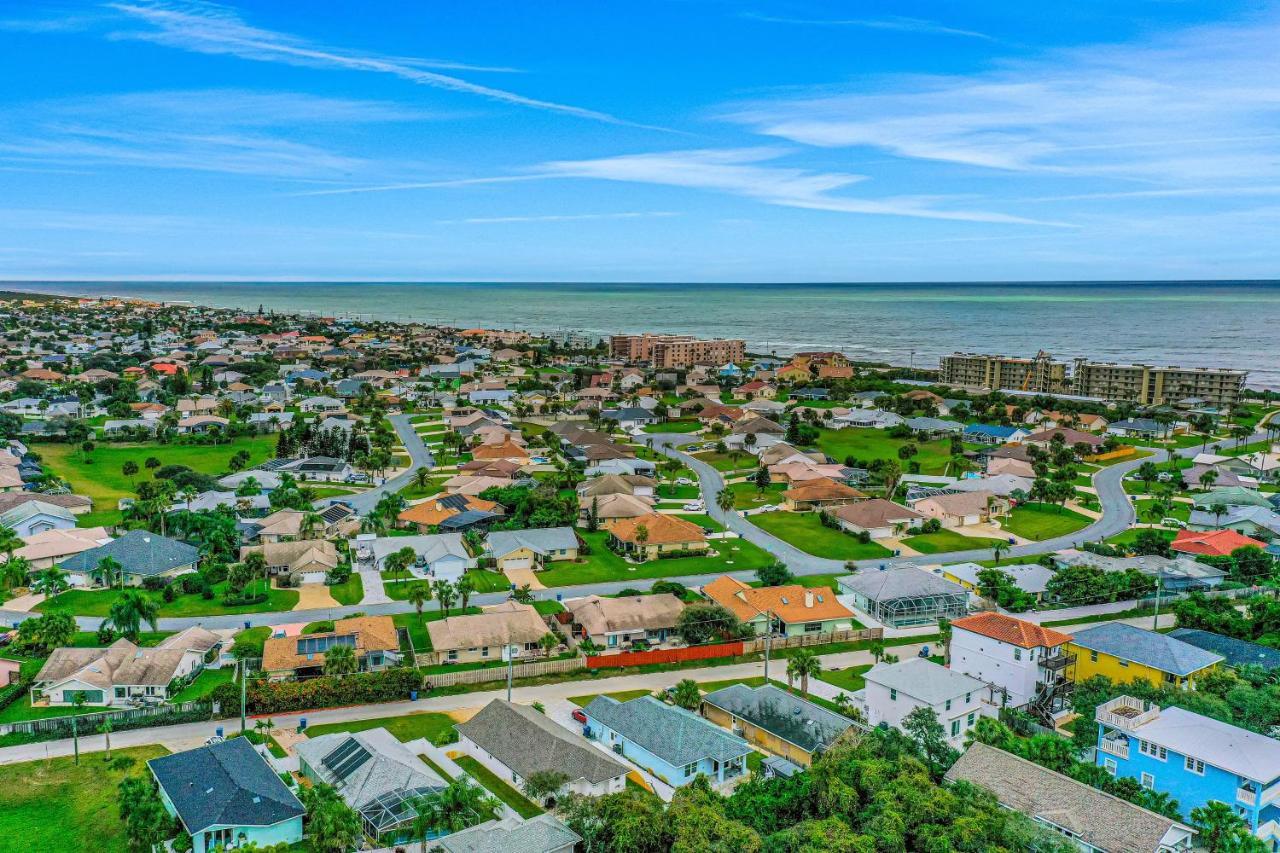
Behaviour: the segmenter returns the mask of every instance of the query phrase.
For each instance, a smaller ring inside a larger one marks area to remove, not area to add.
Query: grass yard
[[[1139,534],[1145,530],[1152,530],[1161,537],[1171,542],[1176,537],[1176,531],[1163,528],[1132,528],[1105,540],[1106,544],[1124,548],[1131,547],[1135,542]]]
[[[661,483],[657,489],[657,496],[661,499],[667,499],[691,501],[700,498],[701,494],[699,486],[695,485],[676,485],[668,483]]]
[[[818,448],[840,462],[851,456],[862,462],[882,459],[899,461],[897,449],[913,441],[906,439],[899,439],[888,436],[886,431],[870,428],[852,428],[839,430],[822,429],[817,443]],[[910,460],[920,464],[920,471],[924,474],[942,474],[951,460],[949,440],[936,440],[916,444],[919,453]]]
[[[69,757],[0,766],[0,837],[3,849],[39,851],[43,853],[80,853],[89,849],[101,853],[122,853],[129,849],[117,808],[116,795],[118,785],[126,776],[140,776],[148,773],[145,761],[167,754],[167,750],[157,745],[112,751],[111,763],[100,753],[82,755],[79,766]]]
[[[755,459],[752,455],[744,452],[736,453],[729,452],[724,454],[714,451],[694,454],[694,457],[723,473],[734,471],[753,471],[757,467]]]
[[[534,803],[471,756],[463,755],[454,759],[456,763],[483,787],[512,809],[523,818],[528,819],[543,814],[544,810]]]
[[[467,572],[475,586],[475,593],[509,592],[511,584],[504,574],[495,571],[472,569]],[[408,600],[409,590],[414,583],[420,583],[429,586],[429,581],[417,579],[403,574],[397,575],[398,580],[390,578],[387,573],[383,573],[384,588],[388,596],[394,600],[401,601]]]
[[[890,550],[875,542],[861,543],[852,535],[839,530],[823,526],[817,513],[797,513],[781,511],[751,515],[749,520],[767,532],[814,556],[831,559],[848,560],[866,559],[891,556]]]
[[[1191,504],[1176,501],[1171,504],[1168,512],[1160,517],[1174,518],[1184,522],[1188,521],[1192,507]],[[1150,515],[1149,511],[1156,501],[1152,500],[1135,500],[1134,504],[1139,520],[1144,522],[1159,523],[1161,518],[1155,518]]]
[[[414,650],[419,653],[432,651],[432,645],[425,624],[444,618],[438,609],[424,610],[421,620],[416,612],[396,614],[392,617],[394,625],[407,631],[413,644]],[[450,615],[469,615],[479,613],[479,608],[473,606],[468,608],[464,613],[456,605],[450,611]]]
[[[9,723],[48,718],[69,716],[78,712],[73,706],[32,707],[30,701],[30,692],[0,711],[0,723]],[[80,709],[80,713],[89,713],[98,709],[92,708]]]
[[[546,587],[567,586],[611,581],[713,574],[731,571],[752,571],[773,562],[772,556],[756,546],[742,539],[715,540],[713,544],[717,556],[696,556],[654,560],[639,564],[629,563],[606,547],[607,533],[579,531],[580,536],[591,545],[592,553],[580,562],[554,562],[539,574],[539,578]]]
[[[997,544],[1007,542],[1003,539],[980,537],[972,537],[961,534],[949,529],[944,529],[934,533],[912,536],[901,540],[903,544],[923,554],[937,554],[950,552],[992,548]]]
[[[783,483],[771,483],[761,492],[754,483],[735,483],[727,486],[734,499],[734,509],[753,509],[769,504],[779,504],[782,500],[782,494],[788,487]]]
[[[258,604],[232,607],[223,606],[221,600],[225,587],[225,583],[216,585],[214,597],[207,600],[197,594],[186,594],[178,596],[173,602],[164,602],[161,592],[140,590],[158,601],[160,617],[187,617],[284,611],[290,610],[297,604],[299,595],[297,591],[272,588],[268,590],[266,601]],[[67,591],[36,606],[36,611],[47,612],[60,609],[80,616],[107,616],[112,604],[122,593],[119,589],[76,590]]]
[[[350,605],[359,604],[363,597],[363,583],[360,575],[353,570],[348,580],[340,584],[333,584],[328,587],[330,594],[342,605]]]
[[[205,697],[221,684],[231,682],[235,675],[235,667],[227,666],[220,669],[205,669],[188,685],[172,697],[171,701],[176,704],[186,702],[199,700]]]
[[[653,691],[645,689],[634,689],[632,690],[620,691],[602,694],[591,694],[569,697],[568,700],[579,707],[586,707],[594,699],[599,695],[603,695],[608,696],[620,702],[624,702],[647,695],[651,695]]]
[[[1015,535],[1034,541],[1038,541],[1071,534],[1092,524],[1092,519],[1068,509],[1037,503],[1027,503],[1014,508],[1002,521],[1002,528]]]
[[[446,714],[434,712],[421,712],[398,716],[309,726],[306,732],[310,738],[337,732],[357,732],[375,728],[385,728],[400,741],[405,742],[423,738],[436,745],[442,745],[452,739],[453,727],[455,720]]]
[[[859,665],[837,670],[825,670],[818,675],[818,679],[849,692],[858,690],[865,686],[864,673],[870,669],[872,665]]]
[[[114,511],[120,498],[134,496],[137,482],[150,478],[143,464],[148,457],[158,458],[163,465],[184,465],[198,472],[214,475],[226,473],[232,457],[242,449],[250,454],[249,468],[274,456],[277,438],[271,435],[238,438],[218,445],[164,445],[156,443],[99,444],[86,460],[79,448],[64,444],[41,444],[35,447],[41,456],[45,467],[68,481],[74,492],[93,499],[95,512]],[[136,462],[143,473],[130,478],[121,473],[123,464],[131,460]],[[80,526],[88,526],[81,516]]]
[[[680,419],[678,420],[671,420],[649,425],[644,428],[645,433],[689,433],[696,432],[703,426],[697,419]]]

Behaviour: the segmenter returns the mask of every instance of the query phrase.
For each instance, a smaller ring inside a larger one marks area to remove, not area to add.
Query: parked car
[[[687,512],[701,512],[705,510],[705,503],[701,500],[686,502],[683,506],[683,510]]]
[[[583,725],[587,724],[587,717],[581,708],[573,710],[571,714],[572,719]]]

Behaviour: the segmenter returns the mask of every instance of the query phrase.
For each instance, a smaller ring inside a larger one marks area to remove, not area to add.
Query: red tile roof
[[[1266,543],[1246,536],[1230,529],[1212,531],[1200,531],[1180,530],[1171,545],[1172,550],[1183,553],[1219,556],[1229,556],[1235,549],[1248,546],[1266,549]]]
[[[1071,635],[1040,626],[1034,623],[993,612],[980,613],[954,620],[951,624],[953,628],[960,628],[998,640],[1025,648],[1046,647],[1055,647],[1072,640]]]

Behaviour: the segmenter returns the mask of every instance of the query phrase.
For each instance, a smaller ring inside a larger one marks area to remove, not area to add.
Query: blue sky
[[[11,2],[0,5],[0,278],[841,281],[1275,278],[1280,249],[1280,6],[1268,2],[873,3],[659,0],[643,3],[365,3]]]

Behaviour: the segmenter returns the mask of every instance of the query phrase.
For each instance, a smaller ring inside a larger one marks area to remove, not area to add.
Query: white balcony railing
[[[1123,759],[1128,759],[1130,754],[1129,746],[1126,742],[1115,740],[1110,740],[1104,739],[1101,743],[1100,748],[1102,752],[1110,754]]]
[[[1251,788],[1245,787],[1239,787],[1237,790],[1237,801],[1246,805],[1252,806],[1256,804],[1258,797],[1257,791]]]
[[[1097,707],[1095,718],[1098,723],[1124,730],[1133,730],[1158,718],[1161,709],[1156,705],[1149,705],[1140,700],[1127,696],[1120,696]]]

